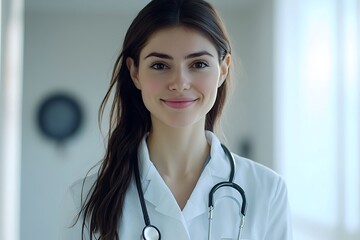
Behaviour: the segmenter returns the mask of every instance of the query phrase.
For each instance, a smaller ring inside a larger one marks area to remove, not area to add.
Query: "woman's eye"
[[[151,68],[157,70],[161,70],[169,68],[164,64],[162,63],[156,63],[152,65],[151,64]]]
[[[192,67],[197,69],[201,69],[205,68],[209,66],[207,63],[203,62],[195,62],[192,66]]]

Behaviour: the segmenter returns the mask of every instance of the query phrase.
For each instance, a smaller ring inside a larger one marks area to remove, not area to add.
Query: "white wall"
[[[100,15],[85,16],[72,14],[63,15],[52,13],[48,13],[26,14],[25,35],[24,90],[23,113],[23,136],[21,193],[22,197],[21,208],[21,239],[27,240],[38,239],[56,239],[57,231],[60,225],[61,201],[66,189],[75,179],[85,176],[86,172],[102,157],[103,149],[103,144],[97,123],[97,109],[107,88],[114,60],[119,50],[123,32],[128,23],[128,17]],[[36,126],[36,113],[38,106],[43,98],[50,93],[58,90],[71,92],[81,103],[85,113],[85,122],[80,132],[64,146],[60,148],[40,134]]]
[[[274,65],[273,61],[274,57],[273,48],[274,43],[273,36],[273,0],[268,1],[254,1],[252,5],[240,10],[234,9],[230,12],[224,12],[225,22],[229,29],[235,52],[235,58],[240,63],[236,67],[236,89],[232,100],[229,104],[227,115],[224,122],[224,128],[229,139],[231,148],[236,152],[240,153],[239,149],[242,141],[248,139],[252,144],[253,152],[250,158],[270,167],[273,167],[273,135],[273,112],[274,108],[273,89],[274,78],[273,69]]]
[[[23,134],[21,196],[21,239],[27,240],[38,239],[56,239],[60,223],[61,205],[63,195],[67,187],[76,179],[85,175],[88,169],[101,159],[103,152],[103,142],[97,126],[97,110],[108,85],[114,60],[118,54],[125,30],[133,17],[133,13],[101,14],[39,12],[27,11],[25,21],[24,82],[23,111]],[[260,7],[254,6],[238,11],[221,10],[233,41],[235,54],[239,56],[246,70],[246,75],[237,67],[237,89],[228,108],[224,122],[224,129],[228,137],[230,148],[237,152],[243,136],[249,137],[256,145],[253,158],[271,167],[273,161],[272,138],[272,65],[272,1],[268,1]],[[82,102],[86,115],[85,124],[80,133],[71,140],[64,148],[59,148],[40,134],[36,126],[35,116],[38,105],[45,95],[57,90],[64,90],[72,93]]]

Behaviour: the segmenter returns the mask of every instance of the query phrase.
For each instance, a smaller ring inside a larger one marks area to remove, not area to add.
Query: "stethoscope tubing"
[[[141,208],[142,208],[143,216],[145,224],[145,227],[143,228],[141,240],[152,240],[152,239],[147,237],[147,232],[157,233],[158,237],[155,239],[160,240],[161,240],[161,235],[160,231],[156,226],[152,225],[151,224],[149,215],[147,210],[146,205],[143,194],[142,195],[143,192],[141,186],[140,178],[139,169],[137,161],[135,161],[135,167],[134,165],[135,171],[135,178],[137,190],[139,196]]]
[[[213,186],[209,193],[208,208],[209,206],[209,217],[208,236],[208,240],[211,240],[212,236],[212,224],[214,205],[214,200],[213,202],[215,192],[219,189],[223,187],[230,187],[237,190],[241,196],[242,200],[242,202],[240,212],[240,223],[239,228],[238,235],[237,239],[240,240],[241,238],[242,230],[244,226],[245,218],[247,207],[245,192],[239,185],[233,182],[234,175],[235,171],[235,162],[234,158],[232,154],[225,145],[221,144],[222,147],[226,155],[228,156],[230,164],[231,169],[228,181],[220,182]]]
[[[136,160],[135,162],[134,168],[135,170],[135,178],[138,195],[139,195],[140,203],[142,209],[144,221],[146,226],[147,226],[151,225],[150,220],[146,206],[145,200],[143,194],[142,185],[140,181],[140,177],[139,170],[138,162]]]
[[[211,240],[212,224],[212,213],[214,209],[214,203],[213,199],[215,193],[219,188],[226,187],[230,187],[237,190],[240,194],[242,199],[242,203],[240,212],[241,216],[239,230],[238,235],[238,239],[240,239],[242,230],[244,225],[244,220],[247,208],[247,204],[246,200],[245,191],[237,184],[233,182],[233,180],[235,173],[235,161],[233,156],[225,145],[221,144],[222,147],[226,155],[228,156],[231,170],[230,171],[229,180],[224,182],[220,182],[213,186],[209,193],[209,218],[208,239]],[[138,161],[135,161],[134,165],[134,169],[136,185],[144,218],[145,226],[142,233],[142,239],[146,240],[150,240],[145,236],[147,231],[145,230],[149,230],[157,236],[156,239],[161,240],[161,234],[159,229],[151,224],[146,205],[140,180],[140,175],[139,170]]]
[[[221,183],[217,183],[211,190],[209,194],[209,201],[208,207],[211,208],[211,207],[214,208],[213,199],[213,197],[215,193],[219,188],[226,187],[230,187],[236,189],[240,194],[243,200],[240,213],[244,216],[246,215],[246,204],[247,206],[246,200],[245,193],[243,189],[237,184],[236,184],[233,182],[219,182]]]

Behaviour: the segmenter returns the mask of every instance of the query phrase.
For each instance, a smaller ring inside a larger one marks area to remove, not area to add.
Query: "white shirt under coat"
[[[175,239],[180,240],[208,240],[208,199],[211,188],[217,183],[229,180],[230,168],[229,160],[222,148],[219,140],[212,132],[206,131],[206,138],[211,145],[210,160],[205,167],[190,197],[183,210],[180,209],[174,197],[150,159],[145,136],[139,147],[140,174],[144,196],[151,223],[159,229],[163,240]],[[261,240],[292,240],[292,230],[287,195],[287,190],[283,179],[273,171],[253,161],[234,155],[236,167],[234,181],[244,189],[247,200],[247,210],[244,228],[242,232],[242,239]],[[230,187],[219,188],[214,197],[215,207],[213,218],[212,239],[236,239],[240,220],[239,208],[242,202],[240,194]],[[119,234],[120,240],[133,240],[139,239],[145,224],[137,191],[135,180],[132,180],[125,198],[122,220],[119,225]],[[73,200],[66,203],[71,205],[69,214],[73,216],[79,211],[81,204],[81,196],[82,180],[78,180],[70,189]],[[64,231],[63,239],[81,239],[81,218],[74,227]],[[86,178],[84,197],[96,179],[95,175]]]

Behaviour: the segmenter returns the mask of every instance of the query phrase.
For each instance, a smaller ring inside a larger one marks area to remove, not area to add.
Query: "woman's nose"
[[[172,79],[169,85],[169,89],[173,91],[179,91],[179,92],[190,89],[191,84],[190,83],[190,76],[183,70],[180,69],[173,73]]]

